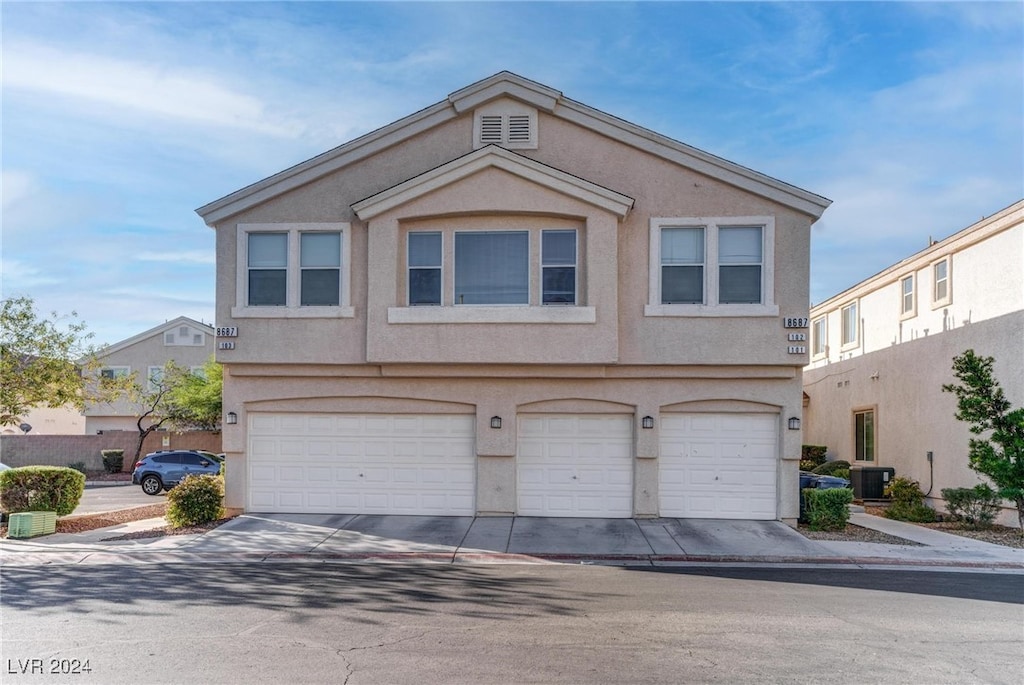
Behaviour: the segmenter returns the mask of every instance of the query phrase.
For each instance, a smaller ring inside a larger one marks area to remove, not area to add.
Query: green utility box
[[[9,518],[8,531],[8,538],[29,538],[37,536],[51,534],[55,532],[57,515],[53,511],[34,511],[11,514]]]

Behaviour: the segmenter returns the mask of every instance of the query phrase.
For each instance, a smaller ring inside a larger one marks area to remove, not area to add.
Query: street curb
[[[112,487],[123,487],[130,486],[134,484],[130,481],[89,481],[87,480],[85,484],[85,488],[88,489]]]
[[[369,552],[335,553],[273,552],[190,552],[186,550],[121,553],[103,550],[66,550],[13,552],[6,550],[0,557],[0,567],[16,567],[62,565],[88,565],[216,562],[221,563],[285,563],[308,562],[337,563],[426,563],[454,565],[576,565],[728,567],[733,566],[835,568],[869,567],[914,570],[928,569],[935,571],[979,570],[1024,572],[1024,563],[995,561],[913,560],[879,557],[788,557],[721,555],[618,555],[530,554],[467,552]]]

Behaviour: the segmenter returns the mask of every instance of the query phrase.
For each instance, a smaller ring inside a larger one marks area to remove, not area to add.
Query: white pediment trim
[[[500,147],[492,145],[480,149],[353,204],[352,208],[360,220],[369,220],[385,212],[477,173],[485,169],[496,168],[586,203],[597,206],[615,215],[620,219],[624,218],[634,204],[633,198],[585,180]]]

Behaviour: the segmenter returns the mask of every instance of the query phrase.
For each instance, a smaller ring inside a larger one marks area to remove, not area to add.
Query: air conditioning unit
[[[27,538],[55,533],[56,523],[56,513],[51,511],[34,511],[11,514],[9,518],[8,531],[8,538]]]
[[[855,499],[866,500],[879,500],[886,499],[884,489],[894,479],[895,471],[893,467],[878,467],[852,466],[850,470],[850,479]]]

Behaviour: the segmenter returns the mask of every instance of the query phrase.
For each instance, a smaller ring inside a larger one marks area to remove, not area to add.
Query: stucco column
[[[495,401],[478,405],[476,420],[477,477],[476,508],[478,515],[512,515],[516,510],[516,468],[517,418],[515,405]],[[501,421],[501,428],[491,428],[491,419],[498,416]]]
[[[638,405],[634,417],[635,454],[634,465],[634,515],[638,517],[654,517],[658,515],[658,470],[660,451],[660,412],[658,406]],[[643,428],[644,417],[653,418],[653,428]]]

